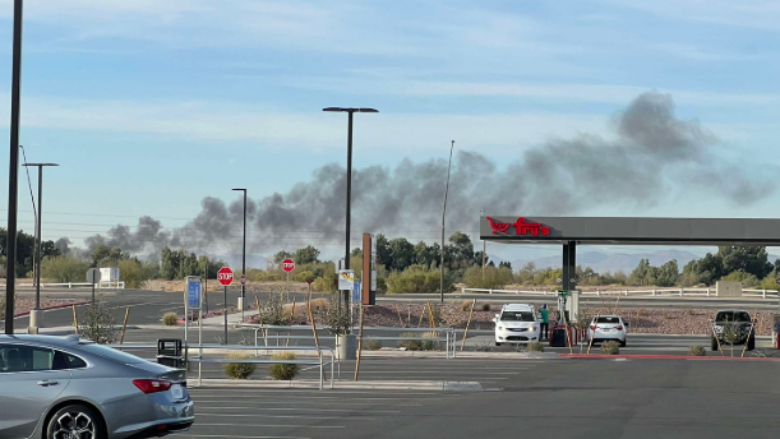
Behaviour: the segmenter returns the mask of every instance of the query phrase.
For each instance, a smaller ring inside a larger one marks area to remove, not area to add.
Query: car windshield
[[[620,321],[619,317],[613,316],[603,316],[598,318],[597,323],[605,323],[618,324],[621,322]]]
[[[500,321],[515,321],[532,322],[536,320],[534,314],[530,312],[526,311],[506,311],[501,314]]]
[[[119,362],[125,364],[137,364],[147,361],[141,358],[115,349],[105,346],[93,343],[80,345],[80,347],[83,351]]]
[[[716,317],[716,322],[750,322],[750,318],[748,313],[743,311],[739,311],[735,312],[727,311],[729,312],[719,312]]]

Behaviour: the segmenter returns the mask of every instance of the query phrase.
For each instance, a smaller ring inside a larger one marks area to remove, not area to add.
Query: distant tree
[[[63,283],[72,282],[83,282],[86,273],[90,265],[88,261],[82,260],[73,256],[61,256],[57,257],[47,257],[42,260],[41,269],[41,276],[47,279],[51,279],[57,282]]]
[[[676,260],[670,260],[656,270],[656,286],[667,287],[675,286],[679,282],[680,276],[678,265]]]
[[[733,272],[744,272],[754,275],[757,279],[762,279],[775,268],[768,260],[768,255],[765,247],[755,246],[720,246],[717,255],[720,259],[722,264],[722,273],[726,275]]]
[[[507,261],[503,261],[499,263],[499,268],[508,268],[510,271],[512,268],[511,262]]]
[[[389,246],[392,261],[391,270],[402,271],[411,266],[415,258],[414,251],[414,246],[409,241],[404,238],[396,238],[388,242],[388,248]]]
[[[163,279],[172,280],[176,279],[178,275],[180,263],[179,252],[173,251],[167,247],[164,247],[161,252],[161,264],[160,273]]]
[[[641,286],[653,285],[656,281],[656,269],[649,264],[649,259],[641,259],[638,265],[632,272],[628,281],[630,285]]]
[[[292,253],[289,252],[285,250],[279,250],[274,256],[274,263],[277,264],[281,264],[283,260],[287,259],[292,257]]]
[[[293,254],[292,258],[296,263],[301,265],[306,264],[315,263],[319,262],[320,251],[311,245],[297,250]]]
[[[376,263],[379,264],[384,265],[388,270],[392,270],[393,263],[390,249],[389,242],[386,237],[382,234],[378,234],[374,240],[374,244],[376,248]]]

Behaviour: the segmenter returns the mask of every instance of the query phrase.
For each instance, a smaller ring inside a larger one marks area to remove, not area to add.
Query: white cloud
[[[672,18],[680,20],[773,31],[780,31],[780,3],[776,0],[755,0],[745,1],[715,0],[602,0],[602,2],[621,7],[626,7],[652,13],[663,17]]]

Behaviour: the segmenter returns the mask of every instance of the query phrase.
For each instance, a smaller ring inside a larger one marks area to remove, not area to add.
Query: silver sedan
[[[104,346],[81,340],[77,337],[17,336],[0,335],[0,438],[89,439],[137,439],[162,436],[172,432],[188,430],[194,420],[193,403],[187,391],[184,371],[166,367]]]

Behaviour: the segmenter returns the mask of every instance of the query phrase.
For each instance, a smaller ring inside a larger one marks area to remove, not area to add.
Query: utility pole
[[[242,274],[244,280],[246,276],[246,235],[247,213],[247,189],[243,188],[234,188],[233,191],[243,191],[243,233],[242,256]],[[240,304],[242,319],[242,324],[244,320],[244,306],[246,291],[245,286],[245,282],[241,281],[241,297]]]
[[[444,263],[445,241],[445,226],[446,210],[450,177],[452,158],[455,141],[452,139],[448,168],[446,184],[443,207],[442,224],[440,269],[440,297],[441,303],[444,303]]]
[[[11,118],[10,135],[9,176],[9,187],[6,250],[7,261],[6,266],[5,334],[10,335],[14,334],[14,314],[16,283],[17,218],[18,198],[19,139],[20,117],[20,92],[22,49],[23,0],[14,0],[14,7],[12,74]]]

